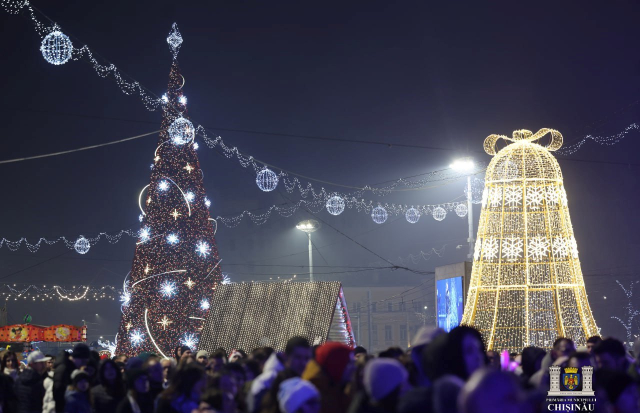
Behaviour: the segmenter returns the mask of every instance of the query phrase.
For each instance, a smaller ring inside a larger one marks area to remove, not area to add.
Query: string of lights
[[[75,240],[71,240],[63,236],[50,240],[43,237],[34,243],[29,243],[27,239],[23,237],[16,241],[11,241],[5,238],[0,239],[0,248],[5,244],[9,250],[16,251],[24,244],[30,252],[34,253],[38,251],[43,244],[52,245],[59,243],[63,243],[68,249],[73,249],[80,254],[86,254],[92,246],[99,242],[104,237],[109,243],[114,244],[120,241],[123,235],[128,235],[132,237],[137,237],[139,232],[129,229],[121,230],[117,233],[113,235],[110,235],[105,232],[101,232],[96,236],[91,238],[87,238],[81,235]]]
[[[603,146],[612,146],[622,141],[630,132],[639,130],[640,126],[636,123],[632,123],[623,130],[613,135],[605,136],[599,136],[587,135],[575,144],[569,145],[557,151],[558,154],[566,156],[574,154],[584,146],[589,140]]]
[[[115,300],[119,295],[119,290],[112,286],[105,286],[97,287],[85,285],[64,286],[56,285],[43,285],[7,284],[0,284],[0,298],[7,300],[26,300],[37,301],[54,300],[76,302],[107,300]]]

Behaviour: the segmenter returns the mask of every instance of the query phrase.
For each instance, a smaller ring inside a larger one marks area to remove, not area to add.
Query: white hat
[[[405,384],[408,378],[408,373],[401,363],[394,359],[390,358],[377,358],[368,362],[365,366],[363,374],[363,383],[367,394],[375,401],[380,401],[397,388]]]
[[[293,413],[295,412],[308,401],[314,398],[320,399],[320,395],[315,386],[311,383],[298,377],[294,377],[283,381],[280,386],[277,397],[280,409],[283,413]]]
[[[45,362],[51,360],[51,357],[45,357],[41,351],[34,351],[29,354],[27,358],[27,364],[31,364],[41,362]]]

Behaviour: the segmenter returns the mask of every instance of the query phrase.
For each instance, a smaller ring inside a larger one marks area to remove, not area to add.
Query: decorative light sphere
[[[383,207],[379,206],[372,210],[371,215],[372,218],[375,223],[380,224],[384,223],[387,219],[388,215],[387,216],[387,212]]]
[[[405,214],[406,220],[410,223],[414,224],[417,223],[421,215],[420,211],[412,206],[412,207],[407,210]]]
[[[188,191],[185,196],[187,200],[187,201],[192,202],[195,198],[195,194],[193,192],[189,191]]]
[[[45,60],[50,63],[56,65],[61,65],[69,61],[72,55],[73,46],[68,36],[58,30],[54,30],[46,36],[42,41],[40,49]]]
[[[456,214],[460,217],[464,217],[467,215],[468,211],[468,207],[464,204],[458,204],[455,209]]]
[[[207,299],[203,299],[200,304],[200,308],[203,310],[208,310],[210,308],[210,304],[208,300]]]
[[[191,121],[181,116],[172,122],[174,123],[169,126],[168,131],[169,136],[175,145],[182,145],[188,143],[194,139],[195,135],[195,129]]]
[[[75,251],[79,253],[80,254],[86,254],[89,250],[91,246],[89,241],[82,235],[75,241],[74,246]]]
[[[435,220],[440,221],[444,220],[447,214],[446,210],[443,208],[439,206],[433,210],[433,213],[432,213]]]
[[[326,206],[327,211],[332,215],[336,216],[341,214],[345,208],[345,203],[342,197],[335,195],[328,199]]]
[[[211,251],[211,249],[208,243],[203,241],[200,241],[196,246],[196,250],[200,256],[205,257],[209,255]]]
[[[204,203],[207,208],[210,208],[211,204],[211,202],[206,196],[204,199]]]
[[[169,234],[166,239],[169,244],[174,245],[178,243],[179,241],[179,239],[177,235],[175,234]]]
[[[159,183],[158,187],[161,191],[165,191],[169,189],[169,182],[165,180],[164,180]]]
[[[176,292],[176,286],[174,282],[166,281],[161,285],[160,291],[162,295],[166,297],[170,297],[174,295]]]
[[[272,191],[276,188],[279,179],[276,173],[266,167],[258,173],[256,178],[256,182],[259,188],[263,191],[268,192]]]

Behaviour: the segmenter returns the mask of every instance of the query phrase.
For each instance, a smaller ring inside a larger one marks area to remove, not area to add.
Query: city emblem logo
[[[564,388],[569,391],[575,391],[580,385],[580,375],[578,372],[578,368],[566,367],[562,376],[561,380]]]

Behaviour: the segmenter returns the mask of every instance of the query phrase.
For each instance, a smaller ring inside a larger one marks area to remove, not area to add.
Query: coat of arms
[[[564,373],[562,374],[561,381],[563,385],[566,390],[571,391],[577,390],[580,385],[580,375],[577,368],[568,367],[564,369]]]

